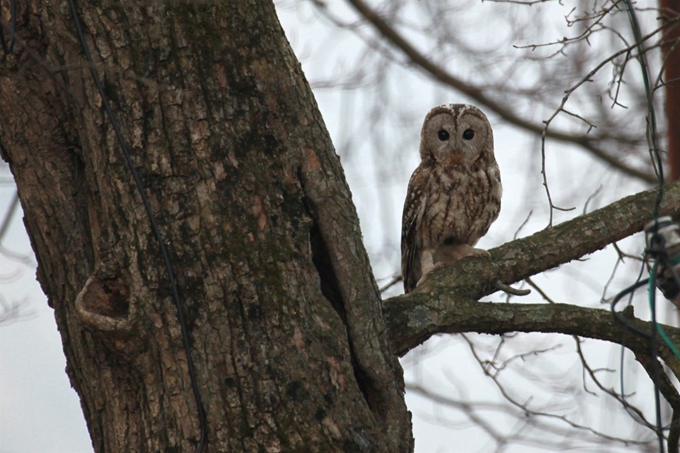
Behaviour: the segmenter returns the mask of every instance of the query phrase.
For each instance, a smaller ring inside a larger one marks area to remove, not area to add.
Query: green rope
[[[658,265],[655,261],[652,266],[651,273],[652,278],[649,279],[648,291],[650,310],[655,310],[654,304],[655,280]],[[656,328],[659,334],[663,340],[676,357],[680,360],[680,352],[673,342],[669,338],[665,332],[662,326],[659,322],[655,322]]]

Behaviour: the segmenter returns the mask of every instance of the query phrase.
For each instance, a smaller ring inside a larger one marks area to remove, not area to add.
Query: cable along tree
[[[467,260],[436,272],[413,293],[382,301],[361,237],[359,221],[343,171],[311,91],[269,1],[115,3],[29,0],[3,9],[4,27],[15,45],[5,43],[0,86],[0,145],[15,179],[31,243],[38,261],[38,279],[54,312],[63,343],[69,379],[79,395],[95,451],[343,451],[410,452],[414,447],[410,417],[404,401],[404,382],[398,358],[438,332],[556,332],[620,342],[623,330],[606,311],[561,304],[478,304],[479,299],[509,285],[592,252],[642,229],[656,193],[645,192],[491,251],[491,260]],[[680,185],[668,185],[659,215],[679,215]],[[656,361],[644,339],[632,337],[625,343],[641,361]],[[355,0],[352,4],[379,29],[379,17]],[[660,389],[673,408],[680,400],[672,385]],[[679,371],[667,348],[658,351],[673,374]],[[680,330],[666,327],[669,338],[680,342]],[[630,318],[637,329],[649,329],[648,323]]]

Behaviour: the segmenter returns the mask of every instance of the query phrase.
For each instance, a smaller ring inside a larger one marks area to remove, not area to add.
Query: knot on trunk
[[[120,271],[114,276],[103,274],[96,270],[88,279],[76,298],[75,305],[77,314],[80,320],[85,324],[100,331],[111,332],[127,332],[131,330],[134,306],[130,305],[129,274],[125,271]]]

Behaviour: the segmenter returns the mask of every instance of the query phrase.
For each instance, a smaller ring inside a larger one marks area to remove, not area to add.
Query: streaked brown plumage
[[[421,162],[410,178],[403,214],[401,247],[402,255],[402,270],[405,292],[410,292],[434,269],[469,256],[488,256],[488,252],[473,247],[488,230],[500,211],[502,189],[499,169],[495,160],[491,125],[485,115],[476,107],[463,104],[452,104],[434,107],[426,117],[422,128],[420,148]]]

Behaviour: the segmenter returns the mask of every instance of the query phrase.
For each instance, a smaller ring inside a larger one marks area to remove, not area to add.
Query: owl
[[[500,212],[502,189],[499,169],[494,154],[492,128],[485,114],[475,106],[463,104],[451,104],[434,107],[425,118],[421,133],[420,150],[421,162],[411,176],[403,211],[401,244],[402,260],[402,270],[405,292],[409,293],[432,271],[468,256],[488,256],[488,252],[473,247],[486,232]]]

